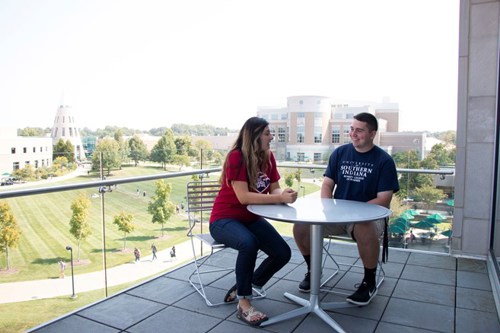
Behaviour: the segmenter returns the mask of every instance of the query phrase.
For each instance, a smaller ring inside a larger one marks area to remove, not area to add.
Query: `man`
[[[350,129],[351,143],[340,146],[330,156],[321,189],[321,198],[328,198],[343,199],[367,202],[389,208],[393,193],[399,190],[396,168],[392,157],[373,142],[378,130],[378,121],[371,113],[361,113],[354,116]],[[376,273],[380,247],[379,238],[384,229],[384,219],[365,223],[338,225],[327,225],[324,229],[324,235],[342,235],[347,233],[356,241],[359,254],[364,266],[364,277],[356,292],[346,298],[348,302],[361,306],[369,304],[377,292],[376,281]],[[305,224],[295,224],[293,229],[295,241],[305,260],[308,270],[303,281],[299,284],[299,291],[310,292],[310,227]]]

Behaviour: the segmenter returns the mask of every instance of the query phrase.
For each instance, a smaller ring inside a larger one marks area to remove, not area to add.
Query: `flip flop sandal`
[[[224,302],[226,303],[230,303],[235,301],[237,298],[237,285],[235,284],[234,286],[229,289],[224,298]]]
[[[242,310],[238,304],[237,309],[237,318],[248,324],[252,326],[258,326],[263,322],[268,320],[268,319],[267,315],[266,315],[252,307],[249,308],[249,310],[245,311]],[[261,318],[256,320],[251,320],[254,318]]]

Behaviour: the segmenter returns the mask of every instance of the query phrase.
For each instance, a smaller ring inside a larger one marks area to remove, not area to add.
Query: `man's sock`
[[[377,267],[371,269],[364,267],[364,280],[368,285],[371,289],[372,288],[376,286],[376,275]]]
[[[307,265],[307,271],[310,272],[310,266],[311,256],[309,255],[303,255],[305,261]]]

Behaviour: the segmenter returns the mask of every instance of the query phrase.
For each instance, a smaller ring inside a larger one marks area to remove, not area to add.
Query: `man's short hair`
[[[366,123],[369,130],[372,131],[378,131],[378,123],[377,119],[373,114],[365,112],[363,112],[355,115],[353,118],[359,121],[364,122]]]

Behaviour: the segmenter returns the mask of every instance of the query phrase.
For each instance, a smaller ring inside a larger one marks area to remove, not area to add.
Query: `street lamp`
[[[72,294],[71,298],[75,298],[78,296],[75,294],[74,279],[73,262],[73,256],[72,247],[68,245],[67,247],[66,245],[66,250],[70,251],[71,255],[71,267],[72,285]]]

